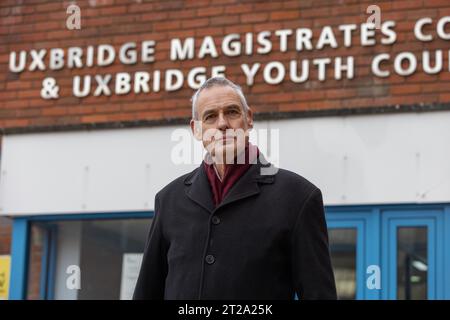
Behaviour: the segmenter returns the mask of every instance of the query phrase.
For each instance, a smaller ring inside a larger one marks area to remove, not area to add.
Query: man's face
[[[239,153],[243,151],[248,140],[248,132],[253,126],[253,115],[250,109],[245,112],[238,94],[230,86],[217,86],[201,91],[197,101],[197,113],[198,117],[197,122],[191,119],[191,127],[195,137],[199,140],[201,139],[205,148],[216,160],[228,163],[227,159],[234,159]]]

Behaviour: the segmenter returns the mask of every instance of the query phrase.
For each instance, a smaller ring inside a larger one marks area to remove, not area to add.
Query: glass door
[[[374,299],[378,298],[378,292],[370,292],[366,286],[366,271],[369,266],[377,262],[378,242],[379,236],[374,232],[372,228],[377,226],[377,213],[372,211],[349,211],[341,212],[333,210],[327,213],[327,221],[330,251],[335,277],[337,292],[339,300],[370,299]]]
[[[383,291],[382,299],[415,300],[438,299],[443,297],[442,281],[438,282],[438,275],[443,274],[443,245],[442,241],[443,237],[441,229],[443,216],[441,212],[427,210],[426,212],[416,211],[384,211],[382,217],[383,261],[386,261],[383,265],[383,287],[387,289]]]

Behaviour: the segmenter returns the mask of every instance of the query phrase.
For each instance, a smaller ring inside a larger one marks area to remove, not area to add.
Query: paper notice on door
[[[0,300],[7,300],[8,298],[9,285],[10,271],[10,261],[11,263],[10,255],[1,255],[0,258]]]
[[[120,300],[131,300],[133,295],[140,269],[142,261],[143,255],[142,253],[123,253],[122,270],[121,280],[120,295]]]

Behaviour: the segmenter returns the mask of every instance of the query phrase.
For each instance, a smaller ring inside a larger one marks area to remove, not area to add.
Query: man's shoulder
[[[157,192],[156,196],[158,197],[162,197],[168,194],[170,194],[174,192],[178,192],[183,189],[184,189],[185,183],[185,182],[189,180],[189,178],[196,174],[196,173],[199,169],[199,167],[198,167],[193,170],[176,178],[163,187],[160,191]]]
[[[279,197],[285,199],[288,206],[292,206],[292,204],[297,204],[300,208],[310,201],[316,205],[323,206],[322,191],[313,183],[303,176],[295,172],[285,169],[279,169],[279,170],[275,179],[277,186],[275,190]]]
[[[286,169],[278,168],[278,172],[276,174],[276,179],[283,189],[284,189],[288,192],[290,190],[296,192],[302,191],[308,194],[318,189],[319,189],[316,185],[303,176],[295,172]]]

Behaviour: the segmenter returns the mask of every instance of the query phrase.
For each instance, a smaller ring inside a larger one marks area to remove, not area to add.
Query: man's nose
[[[218,116],[218,123],[217,125],[218,129],[223,130],[227,129],[228,127],[228,122],[226,118],[222,112],[220,112]]]

